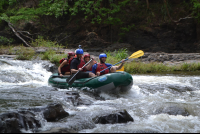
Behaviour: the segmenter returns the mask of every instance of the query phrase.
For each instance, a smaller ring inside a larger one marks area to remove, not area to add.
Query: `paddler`
[[[81,46],[80,44],[78,49],[76,49],[76,53],[77,57],[72,59],[70,66],[71,73],[72,75],[78,72],[79,71],[81,71],[77,74],[76,79],[87,78],[91,77],[95,77],[95,74],[91,72],[87,72],[84,70],[89,70],[92,66],[93,65],[93,61],[94,59],[86,66],[82,69],[82,68],[85,64],[85,62],[82,57],[84,52],[82,48],[81,50]]]
[[[123,62],[118,66],[113,66],[113,65],[109,63],[105,63],[106,61],[107,55],[105,53],[101,53],[99,56],[100,63],[93,65],[92,72],[98,76],[103,75],[109,73],[113,73],[117,71],[115,70],[118,70],[122,68],[125,62],[125,59],[124,59],[120,62]],[[108,69],[105,68],[108,68],[109,66],[110,68]],[[104,71],[102,72],[101,72],[103,69]],[[105,70],[104,69],[105,69],[107,70]]]

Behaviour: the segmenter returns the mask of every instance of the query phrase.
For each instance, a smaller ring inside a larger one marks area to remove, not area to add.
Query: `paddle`
[[[79,70],[78,72],[73,75],[72,75],[66,80],[69,85],[71,85],[76,79],[76,75],[81,71]],[[90,60],[90,61],[85,64],[82,68],[82,69],[92,61],[93,59]]]
[[[138,50],[138,51],[134,53],[129,57],[125,59],[125,61],[131,58],[136,58],[140,57],[144,55],[144,52],[142,50]],[[119,62],[109,67],[104,69],[105,70],[99,71],[102,72],[107,69],[111,68],[111,67],[116,65],[122,62],[122,61]]]

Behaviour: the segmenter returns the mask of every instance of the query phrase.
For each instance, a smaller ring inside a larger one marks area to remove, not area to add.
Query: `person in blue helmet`
[[[103,75],[109,73],[117,72],[115,71],[121,69],[125,62],[125,59],[123,59],[121,64],[118,66],[113,66],[113,65],[109,63],[105,63],[106,61],[107,55],[104,53],[100,54],[99,57],[100,63],[93,65],[92,70],[93,73],[98,76]],[[108,68],[109,66],[110,68],[108,69],[105,68]],[[103,69],[104,71],[102,72],[101,72]],[[104,69],[105,69],[107,70],[105,70]]]
[[[82,57],[84,52],[82,48],[81,50],[81,46],[80,44],[78,49],[76,49],[76,53],[77,57],[72,59],[70,64],[70,68],[71,74],[72,75],[78,72],[79,71],[81,71],[77,74],[76,79],[87,78],[91,77],[95,77],[95,74],[91,72],[87,72],[84,70],[89,70],[92,66],[93,65],[93,61],[92,61],[86,66],[82,69],[82,68],[85,64],[85,62]]]

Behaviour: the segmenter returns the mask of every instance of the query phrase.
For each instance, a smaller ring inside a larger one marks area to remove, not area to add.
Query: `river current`
[[[0,58],[0,114],[6,112],[18,110],[20,108],[25,108],[41,106],[45,106],[52,102],[58,102],[62,104],[66,112],[72,115],[79,114],[85,116],[77,116],[75,121],[63,120],[56,122],[47,122],[41,118],[42,126],[41,131],[45,131],[55,127],[61,127],[77,125],[82,128],[79,132],[82,133],[119,133],[148,132],[171,133],[199,133],[200,131],[200,73],[186,74],[182,73],[176,74],[161,74],[139,75],[132,75],[134,84],[129,92],[117,95],[103,93],[99,95],[106,100],[95,100],[95,99],[79,90],[73,89],[63,89],[53,90],[54,88],[48,85],[48,79],[52,73],[46,70],[44,66],[50,64],[48,61],[29,61],[11,60]],[[121,124],[96,124],[93,128],[85,127],[84,124],[88,122],[87,126],[91,125],[90,122],[91,117],[100,113],[104,113],[126,109],[134,120],[135,121]],[[92,105],[87,105],[74,106],[65,101],[65,92],[71,90],[75,90],[79,92],[80,96],[84,97],[93,101]],[[186,116],[178,114],[179,115],[167,114],[166,112],[175,107],[181,109],[183,109],[189,113]],[[165,108],[169,108],[166,111]],[[163,110],[164,112],[158,112]]]

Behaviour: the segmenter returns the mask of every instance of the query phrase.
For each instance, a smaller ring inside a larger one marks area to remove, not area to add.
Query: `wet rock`
[[[54,64],[51,63],[43,65],[44,68],[48,71],[54,73],[58,73],[58,66]]]
[[[40,121],[36,119],[35,118],[35,114],[31,112],[27,111],[21,111],[17,112],[14,112],[4,113],[0,115],[0,132],[3,133],[20,133],[21,131],[21,129],[30,130],[32,130],[34,132],[39,128],[41,127]]]
[[[42,133],[79,133],[77,131],[66,128],[53,128],[47,131],[39,132]]]
[[[184,108],[183,108],[176,106],[166,106],[168,107],[163,107],[156,110],[155,113],[155,114],[159,114],[163,113],[171,115],[176,115],[189,116],[190,115],[188,111]]]
[[[58,121],[58,120],[66,117],[69,116],[69,112],[68,114],[63,108],[61,104],[53,103],[55,104],[49,104],[45,109],[43,112],[44,116],[45,119],[50,122],[53,121]]]
[[[82,97],[80,97],[79,93],[74,91],[69,91],[65,93],[67,94],[66,95],[65,99],[67,102],[71,102],[73,106],[84,105],[91,105],[93,102],[90,100],[86,99]]]
[[[133,123],[134,120],[126,110],[116,113],[103,116],[99,117],[96,119],[94,119],[94,122],[97,124],[109,124],[122,123],[126,123],[130,121],[132,121]]]
[[[30,108],[26,109],[28,110],[36,112],[41,112],[43,114],[44,118],[45,119],[49,122],[54,122],[66,117],[69,116],[69,113],[64,110],[61,104],[57,103],[52,103],[46,106],[46,107]]]

